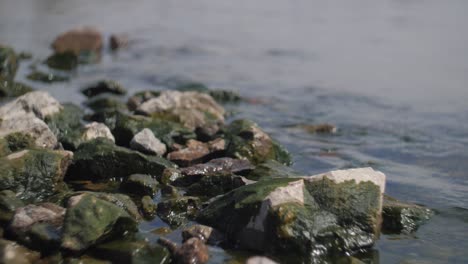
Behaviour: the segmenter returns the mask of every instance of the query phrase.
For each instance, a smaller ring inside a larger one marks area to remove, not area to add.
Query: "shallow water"
[[[295,158],[294,168],[308,174],[340,168],[371,166],[386,173],[388,179],[387,192],[397,198],[423,204],[437,210],[438,214],[414,235],[389,236],[383,235],[376,245],[373,258],[381,263],[398,263],[404,261],[423,263],[453,263],[466,261],[468,244],[468,53],[468,37],[466,33],[468,2],[463,0],[438,1],[434,0],[279,1],[275,0],[245,1],[168,1],[158,0],[114,1],[0,0],[0,42],[33,53],[38,60],[50,55],[49,45],[56,35],[77,25],[96,25],[107,35],[114,33],[127,33],[132,41],[128,49],[115,53],[105,53],[100,64],[84,66],[75,72],[71,82],[48,85],[30,83],[36,87],[46,89],[62,101],[82,102],[84,97],[77,92],[85,83],[103,78],[115,79],[133,91],[159,87],[178,79],[200,81],[210,86],[236,90],[245,97],[255,98],[257,104],[244,104],[232,107],[236,118],[245,117],[255,120],[289,149]],[[295,124],[324,122],[335,124],[339,127],[337,135],[311,135],[290,126]],[[18,75],[21,80],[30,70],[24,64]]]

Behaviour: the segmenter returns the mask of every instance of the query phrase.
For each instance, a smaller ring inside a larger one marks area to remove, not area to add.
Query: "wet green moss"
[[[78,56],[74,53],[70,51],[65,52],[61,53],[56,53],[48,57],[46,61],[45,62],[50,68],[62,70],[67,70],[67,71],[75,69],[78,66],[79,60]]]
[[[31,136],[29,134],[25,134],[20,132],[16,132],[10,134],[5,137],[6,143],[8,147],[11,152],[15,152],[24,149],[29,148],[33,148],[35,145],[34,141],[36,140]]]
[[[6,227],[5,226],[13,217],[15,210],[19,208],[24,206],[24,204],[21,200],[17,198],[15,193],[13,191],[9,190],[2,190],[4,191],[0,191],[0,226]]]
[[[383,221],[382,226],[383,232],[392,234],[393,233],[409,233],[414,232],[423,224],[427,221],[433,216],[434,212],[428,208],[414,204],[402,202],[396,199],[386,195],[385,194],[382,212]]]
[[[34,71],[26,76],[26,78],[30,80],[42,82],[47,83],[61,82],[68,81],[69,79],[69,77],[63,75],[59,75],[51,73],[47,73],[39,71]]]
[[[168,224],[173,227],[177,227],[185,223],[189,220],[194,218],[200,208],[200,199],[196,197],[185,196],[181,197],[167,199],[157,204],[157,214],[162,220]]]
[[[269,160],[257,165],[254,170],[253,170],[244,177],[253,180],[258,180],[271,178],[294,177],[301,176],[301,174],[295,171],[291,168],[277,161],[273,160]]]
[[[81,121],[83,117],[83,112],[80,107],[70,103],[62,104],[63,108],[60,112],[53,115],[45,118],[45,122],[56,136],[58,140],[66,150],[75,150],[80,145],[82,141],[81,136],[84,130],[84,127]]]

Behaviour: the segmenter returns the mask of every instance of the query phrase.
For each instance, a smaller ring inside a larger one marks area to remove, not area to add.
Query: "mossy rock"
[[[56,194],[66,190],[66,186],[63,181],[63,178],[71,161],[71,153],[63,151],[41,150],[25,150],[11,154],[10,155],[0,159],[0,190],[13,190],[19,198],[25,201],[34,202],[41,202]]]
[[[32,72],[26,76],[26,78],[33,81],[37,81],[45,83],[51,83],[68,81],[69,79],[69,77],[67,76],[50,73],[46,73],[41,71],[34,71]]]
[[[17,264],[28,264],[37,263],[41,256],[39,252],[33,251],[16,243],[16,242],[3,239],[0,239],[0,263]]]
[[[275,160],[283,164],[287,165],[291,164],[291,158],[289,153],[266,133],[255,123],[249,120],[235,120],[227,127],[226,138],[228,142],[227,152],[229,156],[240,159],[245,158],[249,160],[254,164],[259,164],[268,160]]]
[[[80,252],[92,246],[113,238],[120,237],[124,234],[129,232],[131,233],[137,231],[137,223],[133,217],[129,215],[127,211],[111,202],[101,199],[97,196],[90,193],[86,193],[70,198],[64,221],[61,248],[74,252]]]
[[[25,94],[34,90],[33,88],[25,84],[20,82],[6,81],[0,81],[0,98],[5,97],[17,97]]]
[[[241,101],[241,96],[237,93],[233,91],[216,89],[217,90],[211,89],[210,89],[205,85],[202,83],[194,82],[190,82],[188,83],[182,84],[176,87],[175,86],[175,90],[182,91],[194,91],[207,94],[209,95],[219,103],[223,104],[228,103],[235,103]]]
[[[24,134],[19,132],[15,132],[6,136],[5,137],[6,142],[10,151],[14,152],[28,148],[33,148],[35,145],[35,139],[31,136],[28,134]]]
[[[201,178],[201,180],[196,183],[191,185],[187,190],[187,195],[195,196],[212,197],[224,194],[230,191],[245,185],[247,184],[241,176],[229,174],[230,175],[208,175]]]
[[[163,170],[167,168],[174,167],[175,165],[161,157],[155,156],[147,156],[137,151],[133,151],[126,148],[117,146],[110,140],[102,138],[97,138],[80,145],[74,155],[73,162],[67,175],[67,179],[74,180],[83,180],[88,179],[93,180],[97,180],[128,177],[129,175],[138,173],[155,175],[162,174]]]
[[[16,209],[24,206],[24,204],[21,200],[17,198],[15,193],[13,191],[9,190],[2,190],[4,191],[0,191],[0,226],[3,226],[9,222],[12,218]]]
[[[272,178],[293,177],[297,177],[301,175],[299,172],[294,171],[291,167],[285,166],[285,165],[274,160],[269,160],[257,165],[254,170],[248,173],[245,177],[251,180],[258,180]]]
[[[157,180],[150,175],[142,174],[132,174],[127,178],[125,182],[123,182],[121,187],[125,192],[134,194],[139,196],[143,196],[147,195],[153,197],[156,192],[158,188],[158,184]]]
[[[98,112],[108,110],[117,110],[126,111],[127,107],[125,103],[121,101],[121,99],[114,96],[110,96],[105,94],[103,95],[93,97],[83,103],[86,105],[86,106],[96,112]]]
[[[404,233],[411,233],[416,231],[420,226],[426,222],[433,216],[434,212],[430,209],[425,207],[410,203],[403,202],[389,196],[385,194],[384,199],[382,213],[383,220],[382,227],[382,231],[385,233],[395,234]]]
[[[17,55],[13,49],[11,47],[5,46],[0,45],[0,82],[8,81],[12,81],[14,78],[16,74],[18,67],[18,59]]]
[[[89,86],[81,91],[82,93],[83,94],[89,98],[94,97],[98,95],[108,93],[106,94],[124,95],[127,93],[126,89],[121,85],[118,82],[110,80],[101,80]]]
[[[157,118],[150,118],[142,116],[124,114],[118,111],[114,118],[108,121],[115,121],[113,129],[108,125],[110,127],[118,145],[128,146],[133,137],[144,128],[148,128],[154,133],[155,137],[159,139],[168,146],[171,146],[175,143],[183,143],[189,139],[193,139],[196,138],[195,133],[177,123]]]
[[[141,211],[142,211],[144,216],[148,219],[152,219],[156,215],[157,205],[152,199],[150,196],[146,195],[141,200]]]
[[[50,68],[61,70],[65,70],[67,71],[75,69],[78,66],[79,60],[78,56],[75,53],[68,51],[61,53],[54,53],[53,55],[49,56],[45,62]]]
[[[194,218],[200,208],[200,199],[196,197],[185,196],[183,197],[173,198],[164,200],[157,205],[157,214],[162,220],[168,224],[173,227],[177,227],[181,225],[189,220]]]
[[[92,255],[102,259],[108,260],[116,264],[167,264],[171,263],[171,257],[169,251],[165,248],[158,245],[151,245],[147,242],[143,240],[118,240],[99,245],[92,250]]]
[[[81,121],[84,115],[83,110],[79,107],[71,103],[62,104],[63,108],[60,112],[53,115],[45,118],[45,122],[56,136],[58,140],[66,150],[75,150],[80,145],[82,141],[81,137],[84,130],[84,127]]]

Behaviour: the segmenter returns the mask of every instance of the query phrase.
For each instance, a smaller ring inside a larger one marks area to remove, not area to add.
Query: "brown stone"
[[[172,152],[167,155],[167,158],[172,161],[181,166],[190,166],[198,163],[203,162],[220,152],[224,151],[225,147],[225,143],[224,139],[218,139],[205,143],[195,140],[189,140],[186,145],[186,148]]]
[[[90,51],[99,53],[103,45],[103,38],[101,33],[96,29],[92,27],[79,27],[81,28],[76,28],[61,34],[56,38],[52,44],[53,49],[58,53],[62,53],[68,51],[73,52],[78,55],[82,52],[86,52]]]

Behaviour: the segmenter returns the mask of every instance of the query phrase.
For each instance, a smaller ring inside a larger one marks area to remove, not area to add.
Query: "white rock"
[[[44,91],[33,91],[25,94],[17,98],[11,102],[6,104],[0,108],[0,116],[2,119],[9,118],[13,118],[24,115],[30,113],[34,114],[38,118],[43,120],[46,117],[54,114],[59,112],[62,108],[59,102],[48,93]]]
[[[66,211],[65,208],[56,205],[51,203],[45,203],[37,205],[29,205],[17,209],[11,222],[10,227],[12,229],[19,230],[23,230],[28,228],[36,223],[45,223],[49,222],[56,223],[62,221]]]
[[[157,154],[162,156],[166,153],[167,149],[166,145],[159,140],[150,129],[146,128],[145,128],[134,136],[130,143],[130,147],[135,150],[137,150],[147,154]]]
[[[255,257],[250,257],[246,262],[245,264],[278,264],[278,263],[266,257],[262,256],[253,256]]]
[[[197,127],[201,127],[208,123],[207,113],[210,115],[210,119],[220,123],[224,123],[224,108],[221,106],[209,95],[197,92],[164,91],[163,91],[160,96],[151,99],[138,106],[137,111],[149,115],[156,113],[167,114],[178,118],[180,122],[189,128],[194,129]]]
[[[96,122],[92,122],[92,123],[85,125],[85,131],[83,132],[82,139],[85,141],[89,141],[96,138],[105,138],[109,139],[113,142],[115,142],[115,139],[110,130],[105,124]]]

